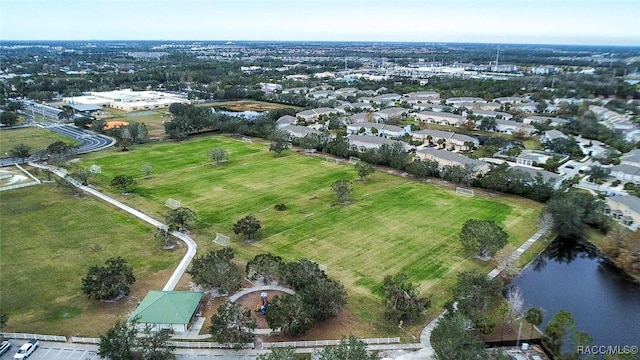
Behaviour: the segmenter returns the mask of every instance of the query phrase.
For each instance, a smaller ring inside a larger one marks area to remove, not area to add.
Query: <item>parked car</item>
[[[29,340],[27,343],[23,344],[15,355],[14,355],[13,359],[19,360],[28,358],[37,348],[39,345],[39,341],[37,340]]]
[[[2,343],[0,345],[0,355],[1,355],[5,353],[10,349],[11,345],[12,345],[10,341],[6,340],[7,341],[2,341]]]

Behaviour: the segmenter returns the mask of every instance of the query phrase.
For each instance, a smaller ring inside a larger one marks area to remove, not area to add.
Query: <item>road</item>
[[[37,124],[34,126],[38,126],[77,140],[81,142],[82,144],[74,149],[76,154],[82,154],[102,150],[115,144],[115,139],[111,138],[107,136],[94,133],[90,131],[77,128],[73,125],[65,124],[45,125]],[[38,161],[38,159],[33,156],[24,161],[19,158],[14,158],[10,157],[0,158],[0,167],[9,166],[17,163],[20,164],[32,161]],[[12,129],[4,129],[1,131],[12,131]]]

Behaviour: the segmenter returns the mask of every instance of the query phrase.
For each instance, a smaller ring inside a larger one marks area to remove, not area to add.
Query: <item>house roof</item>
[[[282,128],[282,129],[293,135],[305,135],[305,136],[309,134],[321,134],[318,130],[311,128],[303,126],[293,125],[289,125]]]
[[[625,162],[640,163],[640,149],[634,149],[629,152],[622,155],[621,157],[621,161],[624,165]]]
[[[350,144],[357,142],[370,144],[381,145],[385,144],[392,145],[396,143],[399,143],[406,147],[406,143],[397,140],[387,139],[382,137],[365,135],[348,135],[347,138]]]
[[[455,119],[464,119],[464,117],[460,115],[444,112],[427,111],[423,111],[419,113],[420,115],[431,116],[445,117]]]
[[[457,163],[462,164],[470,164],[476,166],[483,166],[487,164],[486,162],[479,160],[470,158],[466,156],[453,152],[441,149],[431,148],[425,148],[416,151],[419,153],[423,153],[431,156],[435,158]]]
[[[451,135],[450,141],[453,140],[461,143],[468,142],[479,143],[479,140],[473,137],[462,134],[454,133],[452,137]]]
[[[73,104],[68,104],[69,106],[78,111],[94,111],[103,110],[102,106],[101,106],[94,104],[75,104],[71,103]]]
[[[612,173],[617,172],[621,172],[628,175],[639,175],[640,173],[640,168],[632,165],[626,164],[621,164],[611,167],[611,171]]]
[[[545,132],[545,135],[547,139],[553,140],[559,138],[567,138],[567,135],[558,130],[552,129],[554,130],[549,130]]]
[[[362,122],[358,122],[353,124],[348,126],[348,127],[353,128],[358,128],[362,127],[366,129],[369,128],[375,128],[378,130],[384,130],[390,132],[402,132],[403,128],[397,126],[379,123]]]
[[[532,167],[516,166],[518,165],[510,167],[510,170],[515,171],[519,171],[530,174],[534,179],[539,173],[545,182],[550,182],[554,184],[560,181],[562,181],[562,177],[558,174],[541,169],[531,168]]]
[[[453,134],[452,132],[445,131],[433,129],[425,129],[413,132],[413,134],[421,135],[425,135],[425,137],[429,135],[430,135],[434,138],[443,138],[447,139],[451,137]]]
[[[151,290],[138,306],[129,319],[131,322],[134,318],[139,317],[138,322],[143,323],[166,324],[188,324],[197,308],[200,301],[203,296],[204,292],[172,291],[163,291]]]
[[[385,114],[391,116],[397,116],[408,112],[408,110],[404,108],[398,107],[389,107],[391,108],[387,108],[377,111],[377,113],[380,113]]]
[[[617,203],[626,206],[630,210],[636,213],[640,214],[640,198],[633,196],[627,195],[623,195],[625,196],[620,196],[608,197],[607,200],[608,203]]]
[[[275,122],[278,124],[293,124],[297,123],[297,118],[294,117],[290,115],[285,115],[281,117]]]

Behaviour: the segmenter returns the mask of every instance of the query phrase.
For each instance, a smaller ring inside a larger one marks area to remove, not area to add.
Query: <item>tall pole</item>
[[[519,347],[520,345],[520,340],[522,324],[522,319],[520,319],[519,329],[518,331],[516,347]]]

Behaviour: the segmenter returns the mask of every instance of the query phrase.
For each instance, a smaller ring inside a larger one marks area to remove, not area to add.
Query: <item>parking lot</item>
[[[28,359],[31,360],[96,360],[101,359],[97,354],[95,349],[93,349],[89,346],[61,343],[42,343],[42,341],[38,349],[36,349]],[[23,340],[12,340],[12,346],[9,351],[0,357],[0,360],[11,359],[25,341]]]
[[[39,346],[28,359],[31,360],[98,360],[102,359],[97,353],[97,346],[92,345],[69,343],[41,342]],[[255,351],[241,351],[237,352],[231,351],[192,349],[175,349],[176,360],[193,360],[218,359],[254,360],[258,357]],[[12,346],[10,350],[0,357],[0,360],[11,360],[20,347],[27,340],[11,340]]]

